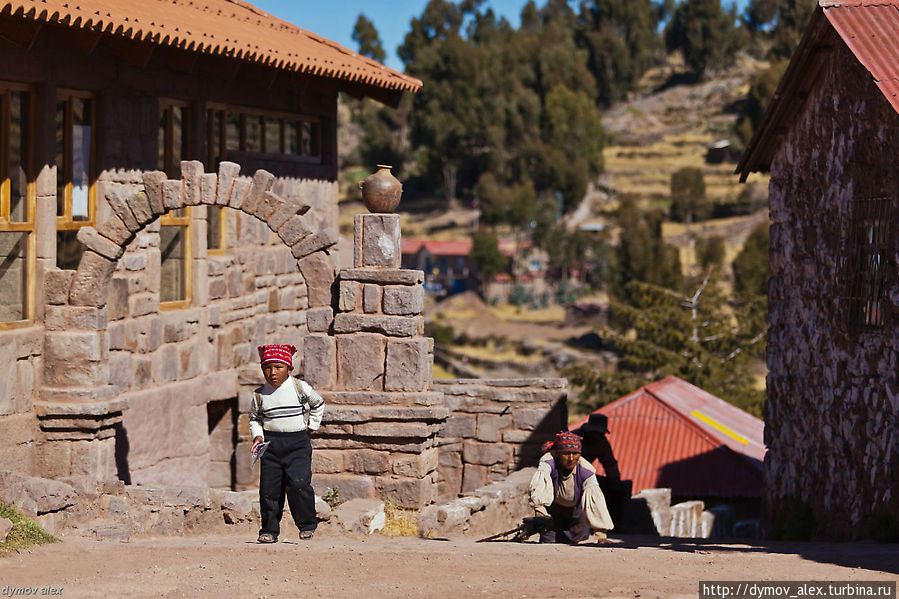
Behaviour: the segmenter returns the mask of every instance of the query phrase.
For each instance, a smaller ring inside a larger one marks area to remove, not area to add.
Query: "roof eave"
[[[740,183],[745,182],[750,172],[767,172],[770,167],[770,155],[765,156],[765,152],[775,142],[778,135],[783,133],[780,126],[788,110],[787,99],[793,97],[799,82],[797,75],[806,69],[807,65],[812,58],[817,45],[829,25],[820,4],[815,8],[801,39],[765,111],[761,120],[737,165],[735,173],[740,175]],[[817,76],[817,72],[809,74]]]

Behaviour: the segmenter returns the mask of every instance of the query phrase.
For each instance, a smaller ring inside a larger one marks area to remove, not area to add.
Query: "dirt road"
[[[470,539],[434,540],[380,537],[358,538],[320,536],[302,543],[293,537],[274,546],[258,545],[245,536],[139,538],[127,543],[101,542],[75,538],[0,560],[0,592],[5,598],[14,588],[62,589],[62,597],[298,597],[355,598],[456,597],[621,597],[647,599],[657,597],[697,597],[699,581],[782,580],[899,580],[899,545],[854,544],[767,544],[760,546],[706,542],[668,543],[633,537],[614,539],[610,545],[542,546],[537,544],[477,543]]]

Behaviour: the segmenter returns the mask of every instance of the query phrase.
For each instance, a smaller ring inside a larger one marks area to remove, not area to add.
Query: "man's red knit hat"
[[[284,364],[293,369],[292,358],[297,351],[295,346],[291,345],[263,345],[257,347],[262,365],[272,362],[278,362]]]
[[[558,432],[553,443],[553,450],[563,452],[569,452],[580,453],[582,449],[582,440],[580,436],[570,432]]]

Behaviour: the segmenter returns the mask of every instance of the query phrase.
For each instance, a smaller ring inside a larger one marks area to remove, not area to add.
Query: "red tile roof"
[[[445,241],[435,240],[411,239],[402,239],[402,254],[415,254],[424,246],[432,255],[445,256],[468,256],[473,246],[473,240],[449,240]]]
[[[740,160],[736,170],[744,182],[751,171],[767,171],[782,137],[801,109],[833,44],[841,40],[870,74],[874,82],[894,109],[899,113],[899,0],[819,0],[800,41],[759,125]]]
[[[384,89],[416,92],[421,86],[421,82],[319,36],[295,26],[239,0],[77,0],[0,0],[0,16],[10,16],[39,23],[48,23],[198,52],[228,57],[290,71],[339,79]]]
[[[719,398],[676,377],[671,376],[644,387],[596,411],[609,417],[609,437],[623,478],[632,480],[634,494],[645,488],[670,487],[674,495],[684,497],[757,497],[762,495],[762,464],[766,450],[763,443],[763,422]],[[587,421],[585,417],[569,426],[574,431]]]

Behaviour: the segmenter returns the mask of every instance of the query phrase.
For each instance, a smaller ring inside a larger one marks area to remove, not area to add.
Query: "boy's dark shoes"
[[[306,530],[307,531],[300,531],[299,535],[299,539],[302,540],[309,540],[313,538],[315,532]]]
[[[264,533],[259,534],[257,541],[259,543],[269,544],[270,543],[276,543],[278,539],[276,536],[270,533]]]

